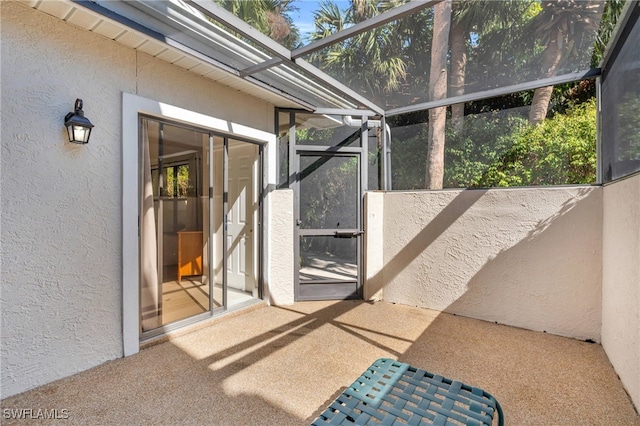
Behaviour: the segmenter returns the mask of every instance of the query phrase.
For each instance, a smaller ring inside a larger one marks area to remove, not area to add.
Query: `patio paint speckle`
[[[389,357],[483,388],[496,396],[503,406],[508,425],[595,424],[640,425],[640,420],[600,345],[427,310],[382,302],[345,301],[341,302],[305,302],[286,307],[265,307],[216,321],[212,325],[144,350],[134,356],[114,361],[88,371],[2,401],[2,408],[33,407],[69,409],[67,424],[122,424],[307,425],[374,360],[380,357]],[[6,420],[2,424],[20,423]]]

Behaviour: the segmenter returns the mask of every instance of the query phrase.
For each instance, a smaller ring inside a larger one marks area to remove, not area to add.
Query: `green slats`
[[[498,412],[499,425],[503,425],[503,415],[499,403],[487,392],[479,388],[469,386],[461,382],[448,379],[391,359],[383,358],[377,360],[314,421],[312,425],[418,425],[429,424],[446,426],[451,425],[491,425],[494,414]]]

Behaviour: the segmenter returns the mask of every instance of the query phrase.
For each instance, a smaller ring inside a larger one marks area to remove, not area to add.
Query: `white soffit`
[[[98,34],[130,48],[136,49],[149,55],[183,68],[191,72],[281,107],[300,108],[300,104],[254,84],[242,78],[188,54],[175,47],[168,45],[118,22],[109,19],[98,13],[67,0],[20,0],[20,2],[78,27]]]

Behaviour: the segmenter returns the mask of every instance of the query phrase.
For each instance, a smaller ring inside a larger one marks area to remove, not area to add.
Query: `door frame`
[[[141,343],[140,322],[139,248],[140,158],[139,148],[140,120],[141,115],[167,123],[191,127],[218,136],[258,145],[259,149],[258,198],[258,219],[260,228],[256,250],[258,274],[259,297],[262,298],[264,293],[264,230],[264,192],[274,185],[276,180],[275,170],[264,165],[275,164],[277,138],[275,134],[204,114],[123,92],[122,99],[122,264],[122,327],[123,355],[128,356],[139,352]],[[176,327],[187,325],[178,321]]]
[[[208,137],[209,145],[209,155],[208,159],[210,176],[209,189],[202,194],[207,193],[209,208],[208,227],[210,234],[214,228],[214,209],[219,209],[222,213],[222,291],[222,297],[221,306],[214,307],[214,289],[216,276],[213,270],[215,245],[215,239],[211,239],[212,234],[208,235],[209,241],[208,247],[209,307],[207,311],[177,320],[146,331],[140,330],[140,340],[146,340],[161,335],[179,328],[205,320],[229,310],[228,283],[229,253],[228,238],[229,234],[228,229],[230,208],[229,203],[229,168],[230,144],[231,140],[244,144],[248,144],[258,147],[256,163],[251,172],[256,177],[253,187],[257,194],[257,189],[262,187],[262,145],[247,140],[242,137],[223,135],[218,132],[202,128],[196,125],[180,123],[165,117],[154,117],[147,114],[139,114],[139,119],[153,120],[159,123],[161,127],[165,125],[179,127],[198,132]],[[262,204],[256,195],[257,211],[253,213],[254,229],[253,240],[254,257],[251,268],[255,276],[255,284],[258,289],[258,300],[262,297],[262,279],[260,265],[262,228],[259,220]],[[215,138],[222,139],[222,186],[223,196],[221,205],[215,205],[213,197],[213,188],[215,176],[214,143]],[[233,305],[234,310],[254,302],[249,301]],[[162,312],[162,291],[159,291],[160,298],[159,305]],[[158,285],[162,288],[163,280],[160,278]],[[160,247],[163,242],[160,238]],[[158,275],[162,277],[161,270]],[[162,217],[161,211],[158,217]]]
[[[360,118],[361,122],[360,129],[360,146],[356,147],[323,146],[311,145],[299,145],[296,140],[295,133],[295,113],[311,114],[307,111],[280,109],[276,111],[276,118],[279,113],[289,113],[289,160],[290,166],[288,186],[293,189],[294,195],[294,301],[344,299],[344,297],[334,298],[329,298],[321,296],[302,296],[300,289],[300,229],[298,225],[300,221],[300,180],[301,176],[300,163],[300,155],[357,156],[359,165],[358,172],[357,234],[356,253],[357,270],[356,287],[356,293],[348,299],[361,298],[363,294],[364,250],[364,195],[368,188],[368,139],[369,135],[368,116],[364,115]],[[336,230],[327,228],[327,232]],[[329,236],[332,234],[319,234]]]

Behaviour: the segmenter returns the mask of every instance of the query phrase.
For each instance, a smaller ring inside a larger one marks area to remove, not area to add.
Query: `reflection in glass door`
[[[211,139],[209,134],[148,119],[142,119],[141,151],[142,169],[141,231],[140,240],[141,266],[141,324],[143,332],[211,311],[212,307],[209,265],[212,252],[208,249],[216,233],[209,233],[213,205],[209,196]]]
[[[260,150],[258,145],[230,139],[194,129],[157,121],[150,118],[141,118],[140,291],[141,329],[144,337],[159,334],[171,328],[209,317],[217,310],[252,303],[259,297],[258,250]]]

